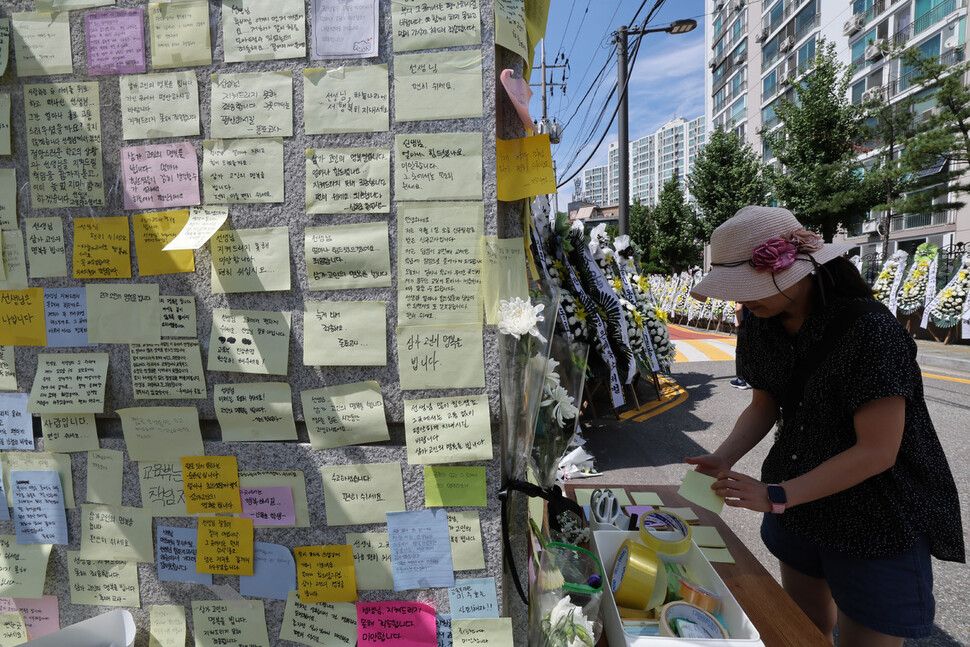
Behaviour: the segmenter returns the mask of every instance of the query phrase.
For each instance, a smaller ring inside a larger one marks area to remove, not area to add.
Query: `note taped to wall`
[[[87,453],[87,484],[86,501],[110,505],[120,505],[122,500],[122,491],[124,460],[124,452],[118,450],[104,449],[96,449]],[[147,510],[148,506],[147,501],[143,499],[143,505]]]
[[[301,392],[301,402],[312,449],[322,449],[388,440],[389,436],[385,415],[384,402],[379,383],[372,381],[326,387]]]
[[[297,578],[300,601],[305,604],[323,602],[350,602],[358,600],[354,564],[354,556],[350,545],[321,545],[319,546],[299,546],[294,549],[297,565]]]
[[[186,496],[186,508],[189,513],[242,513],[240,488],[236,456],[182,456],[181,458],[183,470],[183,485]],[[253,521],[247,519],[251,528]]]
[[[304,68],[304,118],[306,135],[348,132],[383,132],[389,129],[389,78],[387,63],[369,66],[330,68]]]
[[[385,366],[387,361],[386,302],[361,302],[333,301],[335,302],[305,303],[303,363],[308,366]]]
[[[204,151],[202,168],[205,202],[215,204],[261,203],[280,203],[284,201],[283,166],[283,141],[279,138],[251,139],[203,140]]]
[[[222,13],[223,39],[226,62],[234,62],[302,58],[306,57],[305,6],[304,0],[279,0],[269,3],[258,0],[224,0]]]
[[[439,4],[429,3],[419,0],[398,0],[392,4],[393,48],[395,52],[410,51],[469,45],[477,45],[481,43],[481,21],[479,0],[454,0],[445,7]]]
[[[162,295],[160,298],[162,318],[162,337],[185,337],[196,338],[198,334],[195,301],[195,296],[168,296]]]
[[[179,137],[200,135],[198,85],[195,73],[191,71],[178,71],[174,72],[123,76],[119,78],[123,140],[163,137]]]
[[[525,0],[495,0],[494,6],[495,18],[495,44],[500,45],[521,57],[528,64],[532,64],[527,43],[527,38],[525,8]]]
[[[73,74],[69,12],[51,13],[24,12],[11,14],[11,21],[14,49],[16,54],[17,74],[20,77]]]
[[[452,622],[453,642],[453,647],[507,647],[514,644],[512,630],[511,618],[505,617],[503,618],[453,618]]]
[[[355,605],[351,603],[322,603],[304,604],[300,601],[298,591],[291,591],[288,596],[280,633],[280,640],[288,640],[313,647],[320,645],[355,647],[357,640],[357,615]]]
[[[150,3],[148,8],[151,39],[151,48],[152,68],[157,69],[212,65],[208,3],[203,1],[172,3]]]
[[[210,134],[214,138],[265,137],[289,137],[293,135],[293,87],[291,71],[275,71],[269,72],[230,74],[211,74],[212,95],[211,100]]]
[[[314,290],[390,287],[392,283],[390,264],[390,247],[387,222],[350,224],[305,228],[304,247],[309,289]]]
[[[215,385],[213,399],[217,418],[221,429],[223,442],[297,440],[297,431],[293,412],[291,386],[287,383],[263,382],[254,383],[222,384]]]
[[[483,105],[482,72],[482,54],[480,50],[454,51],[400,55],[394,56],[395,120],[399,122],[442,119],[473,118],[482,116]]]
[[[345,538],[346,543],[352,547],[355,563],[355,571],[358,590],[393,590],[393,580],[389,540],[387,532],[368,532],[366,533],[346,533]]]
[[[498,199],[504,201],[513,201],[538,195],[556,192],[556,182],[553,170],[551,151],[548,133],[511,140],[496,139],[497,162]]]
[[[291,313],[213,308],[213,320],[210,337],[207,370],[262,374],[287,375]]]
[[[146,72],[145,40],[143,23],[144,19],[144,10],[139,8],[85,12],[85,28],[88,74],[92,76],[115,74],[141,74]]]
[[[188,528],[157,526],[156,559],[159,582],[176,582],[195,583],[212,586],[212,575],[207,573],[200,573],[196,571],[197,548],[198,530],[194,528]]]
[[[24,246],[24,238],[22,232],[18,229],[2,231],[2,262],[5,272],[5,279],[0,281],[0,291],[17,290],[23,290],[28,288],[27,267]]]
[[[485,467],[473,466],[447,466],[429,465],[424,468],[425,484],[425,503],[427,507],[453,506],[486,507],[487,501]]]
[[[390,148],[337,148],[333,149],[306,149],[306,212],[314,214],[365,213],[388,213],[390,209]]]
[[[63,223],[61,217],[46,217],[44,218],[25,218],[26,248],[30,277],[35,278],[67,277],[66,252],[63,230]]]
[[[402,390],[437,388],[485,388],[484,349],[481,324],[465,324],[448,326],[414,325],[397,328],[398,368]]]
[[[15,359],[15,355],[13,346],[5,345],[0,347],[0,391],[17,391],[17,385]]]
[[[522,237],[502,239],[492,236],[484,236],[482,240],[482,254],[483,264],[482,291],[486,315],[486,323],[495,325],[500,301],[518,297],[528,301],[528,279],[526,273],[526,261]]]
[[[327,0],[312,0],[311,31],[312,29],[311,56],[313,60],[337,58],[370,58],[378,55],[379,33],[379,2],[375,0],[347,0],[340,2],[334,2]]]
[[[129,459],[133,461],[149,461],[176,460],[183,456],[204,453],[197,408],[193,407],[178,407],[157,406],[118,409]]]
[[[133,395],[135,399],[201,399],[207,397],[206,388],[199,343],[194,340],[165,340],[157,344],[130,344],[129,348]]]
[[[454,585],[454,576],[446,511],[442,509],[393,512],[386,513],[395,592],[418,588],[449,587]]]
[[[482,133],[440,133],[436,134],[411,134],[395,136],[395,198],[400,201],[421,200],[482,200]]]
[[[150,619],[149,640],[149,647],[185,647],[186,627],[185,607],[181,605],[150,605],[149,610]]]
[[[28,406],[30,413],[104,413],[104,393],[107,377],[108,353],[62,353],[60,354],[38,354],[38,364]]]
[[[400,463],[366,463],[368,464],[321,466],[320,471],[322,476],[325,500],[327,522],[328,526],[380,523],[384,522],[386,512],[406,510],[401,469]]]
[[[17,196],[16,169],[12,168],[0,169],[0,229],[17,229]],[[0,155],[10,155],[9,131],[10,94],[1,94],[0,99]]]
[[[86,288],[86,300],[88,316],[88,342],[102,344],[122,343],[135,344],[139,343],[158,344],[161,340],[161,310],[158,284],[125,284],[87,283]]]
[[[475,570],[484,569],[485,565],[480,519],[478,511],[471,510],[467,511],[448,511],[449,530],[451,542],[452,559],[455,571]]]
[[[296,518],[295,527],[310,527],[310,521],[305,477],[302,471],[292,471],[244,471],[239,473],[240,487],[245,488],[283,486],[292,488]]]
[[[193,600],[192,605],[193,631],[197,647],[270,647],[266,625],[264,604],[262,600],[230,600],[226,601],[204,600]]]
[[[0,345],[11,346],[47,346],[44,292],[43,288],[35,288],[23,290],[10,290],[0,292],[0,306],[3,310],[5,316],[0,319]]]
[[[172,460],[154,461],[138,461],[138,474],[140,485],[142,505],[151,511],[154,517],[190,517],[186,510],[185,496],[180,459],[176,458]]]
[[[491,430],[487,395],[463,396],[409,400],[404,400],[404,414],[409,464],[425,464],[483,460],[492,460]]]
[[[152,516],[148,510],[129,506],[82,504],[80,554],[82,558],[95,560],[100,559],[155,563],[152,539]]]
[[[228,217],[228,206],[207,205],[209,206],[193,207],[189,210],[189,219],[175,237],[163,247],[163,251],[184,250],[192,250],[201,248],[224,224]]]
[[[87,452],[100,448],[94,414],[72,414],[50,415],[41,415],[41,425],[44,442],[44,450],[50,452],[66,453],[73,452]]]
[[[84,218],[74,218],[73,273],[75,279],[90,280],[98,280],[122,278],[131,278],[131,265],[128,218],[124,216]]]
[[[122,147],[120,153],[124,206],[125,210],[190,206],[200,204],[198,161],[194,147],[188,141],[164,144]]]
[[[278,544],[256,541],[254,545],[254,574],[250,576],[241,575],[239,581],[239,593],[244,596],[283,600],[287,599],[289,592],[297,590],[296,564],[288,546]]]
[[[254,572],[253,520],[246,518],[214,517],[200,517],[198,521],[198,531],[196,565],[197,572],[215,574],[252,576]],[[189,498],[187,502],[191,505],[193,497],[192,492],[187,490]],[[186,480],[186,487],[191,486],[191,481]],[[209,512],[215,510],[195,510]]]
[[[215,294],[273,291],[289,291],[291,286],[289,238],[288,228],[284,226],[253,229],[224,229],[215,233],[210,242],[211,256],[211,290]]]
[[[0,535],[0,597],[40,598],[43,593],[49,556],[52,548],[51,544],[18,545],[14,535]]]

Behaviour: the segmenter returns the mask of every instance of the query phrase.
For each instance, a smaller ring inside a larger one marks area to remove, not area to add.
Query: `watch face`
[[[769,499],[772,503],[782,504],[787,502],[786,494],[782,486],[772,485],[767,488]]]

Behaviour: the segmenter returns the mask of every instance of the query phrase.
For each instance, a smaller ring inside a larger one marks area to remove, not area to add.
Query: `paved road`
[[[603,473],[587,483],[677,484],[686,470],[683,457],[712,451],[726,435],[750,397],[748,393],[731,388],[728,383],[733,377],[734,361],[692,361],[674,365],[672,377],[689,395],[684,401],[643,421],[595,420],[586,430],[587,448],[596,458],[596,468]],[[945,449],[959,489],[966,542],[970,550],[970,466],[970,374],[924,365],[924,382],[928,407]],[[936,628],[932,637],[921,641],[907,641],[907,646],[957,647],[970,644],[970,566],[934,560],[935,592],[937,600]],[[761,516],[750,511],[725,508],[724,519],[777,579],[778,571],[776,562],[763,546],[758,531]],[[735,469],[756,476],[768,448],[767,439],[740,462]]]

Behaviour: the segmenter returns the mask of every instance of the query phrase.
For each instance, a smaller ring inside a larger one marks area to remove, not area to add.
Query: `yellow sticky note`
[[[306,604],[322,602],[352,602],[358,599],[357,593],[353,551],[350,545],[331,545],[329,546],[303,546],[293,548],[296,560],[298,586],[300,602]]]
[[[293,471],[244,471],[239,473],[240,488],[249,488],[281,486],[289,487],[292,491],[296,516],[295,527],[309,527],[310,521],[305,477],[302,471],[291,470]]]
[[[387,440],[389,436],[380,384],[369,381],[310,390],[301,392],[301,402],[312,449],[322,449]]]
[[[128,218],[124,216],[115,217],[83,218],[74,218],[73,273],[74,279],[95,280],[126,278],[131,278],[131,264],[129,238]]]
[[[398,327],[397,332],[398,368],[402,390],[466,388],[485,388],[484,350],[481,324],[457,324],[443,326],[429,325]]]
[[[22,615],[20,611],[14,611],[12,612],[0,614],[0,644],[3,647],[11,647],[25,643],[29,640],[25,623]]]
[[[211,110],[210,133],[213,138],[262,137],[289,137],[293,135],[293,91],[292,72],[287,70],[266,72],[211,75]]]
[[[138,261],[139,275],[144,276],[189,272],[195,272],[194,254],[190,250],[162,251],[164,247],[179,233],[188,221],[190,211],[186,209],[147,214],[136,214],[132,216],[132,222],[136,253]]]
[[[484,460],[491,460],[492,454],[490,417],[487,395],[469,395],[404,401],[404,413],[409,465]]]
[[[202,169],[205,202],[214,204],[263,203],[280,203],[284,201],[283,166],[283,142],[281,138],[203,140],[204,151]]]
[[[304,248],[309,290],[391,287],[390,248],[387,222],[377,222],[319,227],[306,227]]]
[[[722,563],[735,564],[735,559],[727,548],[707,547],[700,547],[700,549],[710,563]]]
[[[362,213],[367,214],[389,213],[390,208],[390,148],[338,148],[334,149],[306,149],[306,212],[312,214]]]
[[[0,318],[0,345],[11,346],[47,346],[45,306],[43,288],[29,288],[25,290],[0,291],[0,307],[4,311],[4,316]]]
[[[87,486],[86,501],[110,505],[120,505],[122,500],[123,482],[124,455],[122,451],[109,449],[94,450],[87,453]],[[145,503],[143,497],[143,506],[148,507]]]
[[[400,463],[368,463],[355,465],[336,465],[320,467],[324,490],[327,526],[385,523],[387,512],[406,510]]]
[[[345,538],[346,543],[352,547],[355,564],[355,573],[357,590],[393,590],[393,575],[388,532],[367,532],[365,533],[346,533]]]
[[[254,565],[253,520],[248,518],[220,517],[200,517],[198,521],[198,531],[196,565],[197,573],[204,573],[232,575],[254,575]]]
[[[136,400],[145,399],[202,399],[207,397],[206,384],[203,370],[199,343],[194,340],[163,340],[159,343],[143,344],[130,344],[129,349],[133,393]]]
[[[67,277],[66,249],[63,232],[63,225],[61,217],[46,217],[44,218],[26,218],[25,222],[27,259],[31,278]]]
[[[457,507],[466,506],[485,507],[487,503],[487,497],[485,467],[471,466],[425,466],[424,470],[425,480],[425,507]]]
[[[14,346],[4,345],[0,347],[0,391],[17,391],[17,386]]]
[[[197,320],[194,296],[172,296],[160,295],[162,319],[162,337],[184,337],[197,338]]]
[[[724,505],[724,499],[716,494],[710,487],[717,479],[695,470],[690,470],[686,472],[682,483],[677,493],[689,501],[713,512],[720,514]]]
[[[524,242],[521,237],[505,239],[500,239],[494,236],[483,236],[482,241],[482,250],[483,272],[481,288],[485,307],[486,323],[493,325],[497,322],[497,312],[501,300],[510,300],[513,296],[528,300],[528,280],[526,274],[526,266]]]
[[[0,535],[0,596],[9,597],[40,598],[43,594],[49,556],[52,548],[51,544],[35,544],[17,545],[16,535]]]
[[[171,137],[197,136],[200,132],[198,86],[195,71],[189,70],[154,74],[123,75],[119,77],[122,127],[124,140]]]
[[[0,469],[2,469],[4,489],[6,493],[8,507],[12,507],[12,490],[10,482],[10,472],[17,470],[48,470],[57,472],[60,481],[66,509],[71,509],[75,507],[72,466],[71,456],[67,454],[56,454],[45,452],[8,452],[0,453]]]
[[[146,344],[158,344],[161,340],[161,307],[158,284],[90,284],[86,285],[88,337],[90,343],[108,344],[113,343]]]
[[[349,66],[330,69],[320,68],[304,68],[304,116],[306,135],[352,132],[386,132],[389,127],[389,79],[387,63],[357,67]]]
[[[262,374],[287,375],[291,313],[214,308],[209,345],[207,370]]]
[[[453,647],[513,647],[511,618],[506,617],[502,618],[452,618],[452,635]]]
[[[80,555],[83,559],[129,561],[155,563],[152,539],[152,517],[150,511],[136,507],[116,505],[82,504]]]
[[[208,3],[203,1],[193,2],[165,3],[150,3],[148,8],[151,43],[151,57],[153,69],[176,68],[194,66],[207,66],[212,64],[211,52]]]
[[[478,49],[399,55],[394,57],[395,118],[397,122],[481,117],[483,109],[482,52]]]
[[[195,638],[195,647],[226,647],[225,632],[228,627],[232,628],[232,645],[245,645],[249,647],[270,647],[266,625],[264,604],[262,600],[247,599],[222,601],[210,600],[193,600],[192,605],[193,631]]]
[[[679,516],[685,521],[692,524],[698,522],[699,518],[695,512],[689,507],[684,507],[680,508],[674,507],[666,507],[666,506],[661,509]]]
[[[32,413],[102,413],[104,409],[104,393],[107,377],[108,353],[60,353],[58,354],[39,354],[37,368],[28,404],[28,411]]]
[[[556,182],[553,170],[549,134],[543,134],[511,140],[496,139],[497,157],[497,165],[498,199],[504,201],[513,201],[556,192]]]
[[[166,461],[144,461],[138,462],[138,473],[140,485],[142,506],[151,511],[153,517],[186,517],[191,516],[186,510],[185,493],[182,478],[181,462],[177,459]]]
[[[247,441],[297,440],[297,431],[293,412],[291,386],[287,383],[253,382],[255,383],[219,384],[214,387],[214,404],[224,442]]]
[[[429,200],[482,200],[482,133],[440,133],[436,134],[411,134],[395,136],[395,199],[402,201]]]
[[[268,227],[255,229],[224,229],[217,232],[210,241],[211,257],[211,289],[214,294],[274,291],[289,291],[291,286],[290,269],[289,236],[287,227]]]
[[[280,632],[280,640],[287,640],[314,647],[321,645],[355,645],[357,638],[357,612],[355,604],[347,602],[304,604],[300,601],[298,591],[290,591],[288,595]]]
[[[235,62],[299,58],[306,57],[305,2],[301,0],[277,0],[270,3],[258,0],[225,0],[222,13],[223,39],[226,62]]]
[[[716,528],[711,526],[696,526],[692,528],[692,539],[698,546],[707,547],[722,548],[726,546],[725,542]]]
[[[236,456],[183,456],[181,460],[183,468],[183,484],[186,496],[186,508],[188,513],[199,513],[242,512],[240,489]]]
[[[305,302],[303,363],[308,366],[384,366],[387,362],[386,302],[365,302],[336,301],[332,302]]]
[[[11,24],[14,49],[16,53],[17,73],[19,77],[73,74],[73,69],[69,12],[49,13],[24,12],[11,14]]]
[[[449,532],[451,541],[452,562],[455,571],[477,570],[485,568],[485,564],[479,511],[448,511]]]
[[[470,3],[463,5],[461,11],[448,12],[448,29],[429,29],[427,25],[436,23],[445,17],[437,5],[419,0],[398,0],[391,5],[392,13],[392,21],[393,47],[395,52],[410,51],[469,45],[478,45],[481,41],[480,11],[478,3]]]
[[[636,505],[640,505],[663,506],[664,504],[662,500],[658,494],[653,492],[631,492],[630,495]]]
[[[4,277],[0,282],[0,291],[23,290],[28,288],[26,255],[25,254],[23,234],[17,229],[2,231],[2,263],[4,271]]]
[[[531,63],[532,56],[529,54],[525,12],[525,4],[528,4],[523,0],[499,0],[494,4],[495,20],[495,43],[516,54],[525,61],[527,65]]]
[[[41,424],[45,451],[64,453],[95,450],[99,448],[99,442],[94,414],[57,415],[53,414],[41,415]]]
[[[181,605],[151,605],[149,609],[150,617],[149,647],[185,647],[186,625],[185,607]]]
[[[71,596],[71,604],[131,607],[140,607],[140,600],[137,562],[90,560],[81,559],[79,551],[68,550],[67,568],[69,573]]]
[[[183,456],[204,454],[201,432],[198,419],[198,410],[194,407],[161,407],[135,407],[116,410],[122,422],[122,427],[129,459],[135,461],[176,460]]]
[[[17,229],[17,196],[16,169],[0,169],[0,229]],[[9,94],[2,94],[0,98],[0,155],[9,155],[9,111],[10,103]],[[4,136],[6,136],[7,150],[3,153]]]

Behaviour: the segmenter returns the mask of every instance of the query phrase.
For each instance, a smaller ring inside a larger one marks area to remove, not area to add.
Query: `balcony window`
[[[767,17],[766,25],[769,31],[773,31],[782,22],[784,15],[784,4],[782,0],[778,0],[769,10]]]
[[[916,18],[913,24],[913,29],[914,35],[921,33],[945,17],[950,13],[956,10],[957,6],[956,0],[916,0],[915,9]]]
[[[852,14],[861,14],[867,11],[873,4],[873,0],[855,0],[852,4]]]
[[[918,46],[922,57],[927,57],[938,58],[940,54],[941,35],[937,34]],[[910,87],[910,81],[916,70],[912,67],[904,64],[900,68],[900,76],[899,91],[903,91]]]
[[[762,52],[763,61],[762,61],[763,65],[768,65],[773,61],[774,61],[778,53],[778,39],[776,36],[763,45]]]
[[[866,80],[864,79],[852,85],[851,90],[851,99],[852,103],[857,105],[862,103],[862,96],[866,89]]]
[[[868,45],[875,41],[876,37],[876,29],[874,28],[865,34],[851,45],[851,63],[857,67],[864,67],[868,64],[865,59],[865,50]]]
[[[797,50],[797,61],[799,73],[804,72],[808,67],[815,55],[816,47],[815,38],[814,36]]]
[[[772,70],[763,80],[763,88],[762,97],[764,101],[773,96],[776,88],[777,80],[777,70]]]
[[[797,14],[795,20],[795,29],[796,33],[800,32],[808,25],[813,24],[817,11],[816,2],[811,2]]]

